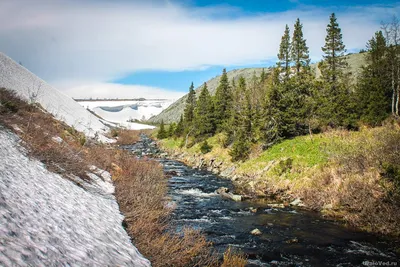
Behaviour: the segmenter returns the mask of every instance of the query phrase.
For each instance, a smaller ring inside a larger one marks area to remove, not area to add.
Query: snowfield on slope
[[[112,194],[113,190],[109,175],[94,167],[91,170],[105,180],[98,184],[94,184],[86,190],[54,173],[47,171],[39,161],[30,159],[26,155],[25,150],[18,144],[19,140],[17,136],[0,126],[0,266],[150,266],[149,261],[142,256],[132,244],[129,237],[122,226],[123,217],[120,213],[117,202]],[[93,177],[95,181],[101,178]]]
[[[155,100],[133,101],[79,101],[78,103],[84,107],[91,110],[105,120],[108,121],[120,124],[122,126],[133,129],[143,129],[154,128],[153,126],[135,123],[128,123],[129,121],[136,120],[146,120],[153,116],[157,115],[172,104],[175,100],[171,100]]]
[[[0,53],[0,86],[13,91],[17,93],[19,96],[28,101],[38,103],[46,110],[60,120],[91,137],[103,134],[109,129],[99,119],[84,108],[78,103],[70,97],[57,90],[16,62],[2,53]],[[111,141],[102,136],[101,141]]]

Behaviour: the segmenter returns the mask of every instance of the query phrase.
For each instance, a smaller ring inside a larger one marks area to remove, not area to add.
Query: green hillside
[[[166,109],[158,115],[153,117],[149,119],[149,122],[154,123],[160,123],[162,119],[166,123],[178,122],[183,111],[185,106],[187,95],[186,95],[179,99]],[[358,53],[356,54],[349,54],[347,57],[347,61],[349,65],[349,72],[352,73],[354,78],[358,77],[360,73],[361,69],[365,62],[365,53]],[[246,68],[242,69],[238,69],[232,70],[227,73],[229,80],[233,79],[237,81],[241,75],[247,80],[251,79],[254,74],[258,76],[261,74],[263,68]],[[205,82],[211,95],[214,95],[220,79],[221,75],[219,75]],[[311,67],[316,75],[316,77],[320,77],[320,71],[317,66],[317,63],[313,63]],[[202,85],[195,90],[198,96],[202,86]],[[270,73],[271,67],[264,69],[266,73]],[[191,82],[188,80],[188,89]]]

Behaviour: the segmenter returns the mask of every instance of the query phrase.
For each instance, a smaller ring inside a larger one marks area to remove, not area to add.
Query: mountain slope
[[[160,123],[162,119],[166,123],[176,122],[179,121],[180,117],[183,113],[187,97],[187,93],[186,95],[179,99],[166,109],[156,116],[149,119],[149,122],[156,123]],[[349,65],[349,72],[352,73],[353,77],[357,77],[360,73],[361,69],[365,62],[365,54],[356,53],[346,56],[347,61]],[[230,82],[233,78],[236,82],[242,75],[248,82],[254,74],[259,76],[262,71],[262,68],[245,68],[243,69],[238,69],[227,72],[228,78]],[[206,82],[209,91],[211,95],[214,95],[220,79],[220,75],[213,78]],[[317,66],[317,62],[311,65],[312,70],[314,71],[317,78],[321,75],[320,71]],[[196,95],[198,96],[203,85],[199,86],[201,87],[196,88]],[[271,71],[271,68],[265,68],[265,72],[268,73]]]
[[[57,90],[16,62],[2,53],[0,53],[0,88],[2,87],[16,92],[19,96],[28,101],[38,103],[46,110],[60,120],[91,137],[103,133],[108,130],[108,127],[103,124],[99,119],[84,108],[70,97]],[[102,140],[106,140],[104,137]]]

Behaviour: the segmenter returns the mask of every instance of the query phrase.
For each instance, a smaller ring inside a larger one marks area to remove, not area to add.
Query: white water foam
[[[190,188],[192,189],[180,190],[179,192],[180,194],[187,195],[191,195],[197,197],[201,197],[203,198],[216,196],[217,194],[213,192],[214,193],[206,193],[199,189],[195,188]]]

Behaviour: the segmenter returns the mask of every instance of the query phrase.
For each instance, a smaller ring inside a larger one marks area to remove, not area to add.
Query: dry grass
[[[164,175],[161,165],[154,161],[144,161],[136,159],[127,152],[117,150],[107,146],[87,142],[83,135],[67,125],[54,119],[50,114],[43,112],[40,106],[27,104],[10,91],[0,88],[0,123],[11,129],[21,137],[30,155],[44,163],[49,170],[60,174],[67,178],[72,174],[85,179],[89,171],[89,166],[94,165],[111,172],[116,189],[115,194],[121,210],[125,217],[125,223],[128,234],[132,237],[133,242],[143,255],[151,261],[153,266],[219,266],[217,255],[213,251],[212,246],[201,233],[192,229],[184,229],[180,235],[167,232],[169,215],[171,211],[167,206],[167,180]],[[140,131],[133,131],[123,130],[118,132],[119,144],[131,144],[138,141]],[[241,265],[226,265],[232,263],[240,262],[240,256],[236,257],[230,250],[224,257],[227,263],[222,266],[243,266]],[[62,137],[58,141],[53,137]]]
[[[135,130],[117,129],[118,130],[113,130],[113,137],[117,137],[117,144],[120,145],[130,145],[135,143],[139,141],[140,139],[140,137],[141,131]]]
[[[309,206],[318,210],[328,205],[332,206],[324,211],[329,215],[340,217],[353,226],[362,228],[369,231],[398,236],[400,235],[398,227],[400,222],[400,129],[396,125],[389,125],[384,127],[366,130],[357,135],[347,136],[342,140],[345,144],[336,144],[336,148],[331,157],[331,163],[315,174],[309,185],[304,187],[301,193]]]
[[[162,168],[157,162],[151,161],[140,161],[123,152],[119,152],[115,159],[115,163],[119,166],[118,171],[114,172],[116,191],[116,196],[120,205],[120,209],[124,215],[128,231],[133,239],[134,243],[145,256],[151,260],[153,266],[217,266],[217,258],[212,255],[211,245],[199,232],[189,229],[185,229],[181,236],[167,232],[169,210],[166,206],[167,180],[164,176]]]
[[[28,150],[29,155],[36,158],[46,165],[49,170],[67,177],[70,173],[86,180],[86,171],[89,171],[88,165],[85,161],[84,156],[83,146],[86,140],[84,135],[63,123],[56,120],[50,114],[43,112],[39,106],[27,103],[23,101],[13,93],[4,89],[0,89],[0,122],[4,125],[13,130],[20,136]],[[62,137],[62,142],[57,142],[56,137]]]
[[[242,267],[246,266],[247,262],[247,260],[243,253],[234,252],[231,248],[232,247],[228,247],[228,248],[224,253],[223,258],[223,262],[221,266],[222,267]]]

